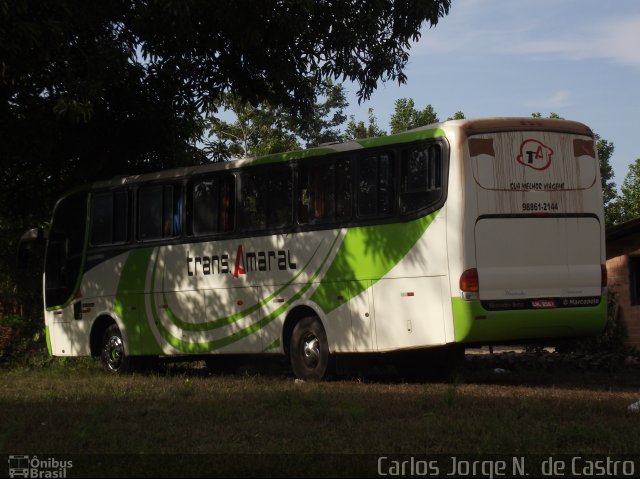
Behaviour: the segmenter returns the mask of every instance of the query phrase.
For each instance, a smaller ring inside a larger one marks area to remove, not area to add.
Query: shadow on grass
[[[336,372],[328,381],[351,381],[388,384],[441,382],[457,384],[484,384],[488,385],[557,387],[601,391],[621,391],[636,390],[640,388],[640,368],[637,361],[606,355],[592,356],[536,352],[504,352],[493,354],[466,354],[464,363],[447,376],[420,380],[405,377],[396,369],[392,360],[384,355],[341,355],[336,358]],[[274,379],[279,378],[294,381],[294,376],[285,357],[276,355],[262,356],[222,356],[194,359],[163,358],[142,364],[135,373],[147,376],[185,377],[202,378],[222,376],[244,377],[257,376]],[[25,359],[21,361],[2,364],[0,370],[19,372],[35,371],[55,376],[104,374],[96,358],[50,358],[44,355]]]

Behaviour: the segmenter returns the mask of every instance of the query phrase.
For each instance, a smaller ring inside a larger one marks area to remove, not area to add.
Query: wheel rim
[[[308,333],[304,338],[301,345],[302,347],[302,358],[305,365],[308,369],[313,369],[317,367],[320,360],[320,342],[318,338],[313,334]]]
[[[122,365],[124,356],[124,351],[122,339],[118,336],[114,335],[109,338],[105,345],[103,352],[103,356],[105,359],[106,364],[109,369],[113,371],[118,371]]]

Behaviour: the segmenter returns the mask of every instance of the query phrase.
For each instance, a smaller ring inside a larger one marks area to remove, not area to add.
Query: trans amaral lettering
[[[244,251],[243,246],[239,245],[234,259],[227,253],[216,255],[212,255],[192,256],[191,252],[187,251],[187,268],[188,276],[204,276],[218,274],[231,274],[235,277],[257,271],[261,272],[279,270],[297,270],[297,264],[292,258],[290,250]],[[233,262],[233,268],[230,266]]]

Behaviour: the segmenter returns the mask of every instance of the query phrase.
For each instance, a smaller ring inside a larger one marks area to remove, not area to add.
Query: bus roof
[[[593,132],[584,124],[568,120],[516,117],[504,117],[500,118],[488,118],[453,120],[427,125],[400,133],[381,137],[362,139],[339,143],[321,145],[314,148],[298,150],[251,158],[157,171],[158,172],[118,177],[93,183],[90,188],[102,188],[158,180],[186,177],[242,167],[283,162],[300,159],[329,155],[334,153],[381,147],[401,143],[405,143],[427,139],[442,138],[447,136],[446,130],[456,129],[463,131],[466,136],[470,136],[484,133],[525,130],[562,132],[594,137]]]

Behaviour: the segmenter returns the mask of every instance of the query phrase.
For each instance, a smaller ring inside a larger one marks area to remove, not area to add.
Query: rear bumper
[[[563,337],[574,337],[594,335],[600,333],[605,327],[607,316],[607,297],[605,293],[597,306],[570,307],[546,309],[532,309],[493,311],[486,310],[479,301],[466,301],[460,298],[452,298],[455,338],[456,342],[467,343],[511,341]]]

